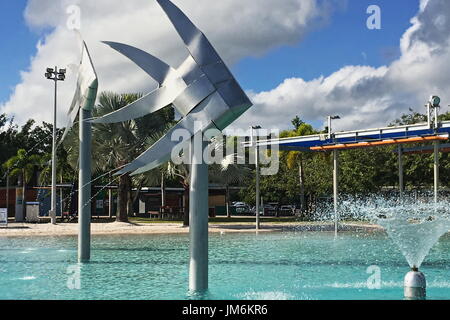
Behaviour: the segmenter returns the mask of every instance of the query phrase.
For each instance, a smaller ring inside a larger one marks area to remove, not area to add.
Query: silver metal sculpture
[[[60,143],[64,140],[67,134],[72,127],[77,116],[79,113],[79,170],[78,215],[79,232],[78,241],[78,258],[79,262],[86,262],[90,260],[90,238],[91,208],[90,204],[91,192],[91,148],[92,134],[91,123],[85,121],[91,117],[91,113],[94,106],[97,95],[98,87],[98,78],[86,44],[83,40],[82,45],[82,58],[79,66],[76,90],[68,114],[69,120]]]
[[[127,173],[138,174],[148,171],[170,160],[172,151],[180,142],[171,140],[172,134],[176,129],[186,129],[191,138],[188,144],[191,155],[191,171],[189,211],[190,219],[190,246],[189,289],[195,291],[205,291],[208,286],[208,167],[203,158],[203,152],[208,144],[203,138],[203,131],[214,128],[223,130],[253,105],[216,51],[201,31],[197,29],[178,7],[168,0],[156,0],[169,18],[188,49],[189,55],[179,68],[175,69],[154,56],[139,49],[123,44],[112,42],[105,42],[110,46],[130,59],[159,83],[159,88],[127,106],[117,111],[91,121],[95,123],[113,123],[130,120],[150,114],[171,104],[183,117],[169,132],[135,160],[116,174],[123,174]],[[200,148],[196,149],[194,138],[201,135]]]
[[[114,42],[104,42],[130,59],[159,83],[159,88],[127,106],[117,111],[91,121],[95,123],[113,123],[125,121],[145,116],[167,106],[171,105],[184,117],[168,133],[134,161],[116,174],[121,174],[133,171],[133,174],[143,173],[156,167],[170,160],[171,151],[180,142],[171,140],[171,134],[176,130],[182,128],[188,130],[191,136],[211,128],[216,128],[222,131],[253,105],[216,51],[205,36],[185,15],[181,10],[168,0],[156,0],[167,15],[185,44],[190,54],[179,68],[175,69],[159,59],[148,53],[131,46]],[[194,122],[200,125],[194,128]]]

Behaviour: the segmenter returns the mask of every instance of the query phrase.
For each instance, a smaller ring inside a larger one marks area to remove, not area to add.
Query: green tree
[[[304,122],[298,117],[300,116],[296,116],[291,122],[295,129],[295,130],[299,130],[300,126],[304,124]]]
[[[172,162],[168,162],[166,169],[166,175],[173,179],[177,179],[178,183],[183,187],[184,193],[183,198],[184,204],[183,202],[184,211],[183,222],[183,226],[185,227],[189,226],[189,202],[190,180],[190,165],[182,163],[180,164],[175,164]]]
[[[93,172],[99,175],[103,175],[110,171],[124,166],[132,161],[150,146],[148,144],[149,138],[153,135],[165,132],[174,121],[174,113],[173,108],[168,107],[138,119],[118,123],[108,124],[97,124],[93,125]],[[140,176],[133,180],[129,174],[125,174],[116,178],[118,181],[118,202],[116,218],[117,221],[128,222],[128,216],[133,213],[133,201],[137,198],[132,196],[133,181],[137,185],[141,184],[146,180]],[[102,92],[99,96],[98,104],[93,111],[93,117],[99,117],[118,110],[139,99],[143,95],[139,94],[117,94],[109,92]],[[64,145],[69,154],[68,158],[72,168],[76,168],[78,161],[78,150],[77,125],[68,136]]]
[[[226,155],[224,154],[223,150],[229,150],[234,147],[237,141],[237,137],[225,137],[221,139],[215,139],[212,143],[213,152],[217,152],[221,150],[224,157],[220,163],[209,166],[209,170],[210,180],[217,182],[225,186],[225,200],[227,217],[231,218],[230,207],[230,187],[234,185],[242,185],[251,174],[251,170],[248,165],[238,164],[239,160],[237,153],[233,153]]]
[[[27,184],[33,175],[36,169],[41,163],[41,157],[34,154],[30,155],[23,149],[19,149],[16,155],[7,160],[3,165],[4,169],[7,170],[7,174],[11,177],[18,178],[18,187],[22,186],[23,197],[23,201],[25,205],[26,199],[26,188]],[[26,207],[23,204],[23,213],[25,216],[25,211]]]
[[[304,158],[312,156],[307,154],[303,152],[293,151],[282,153],[282,158],[286,163],[289,169],[298,169],[298,174],[300,193],[300,209],[303,215],[306,209],[305,188],[305,171]],[[298,116],[292,120],[292,124],[295,126],[295,130],[291,131],[285,131],[281,133],[280,138],[284,138],[291,137],[312,135],[317,133],[311,125],[307,124],[301,120],[300,120]]]
[[[381,191],[384,186],[391,186],[396,184],[396,167],[397,169],[396,154],[393,152],[395,147],[378,147],[374,148],[346,150],[340,152],[339,161],[340,165],[339,182],[339,190],[344,194],[368,194]]]

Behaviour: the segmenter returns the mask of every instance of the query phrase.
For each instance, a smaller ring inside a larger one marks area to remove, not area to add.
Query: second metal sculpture
[[[171,105],[184,117],[164,136],[135,160],[116,174],[132,173],[133,175],[142,173],[155,168],[171,159],[172,150],[179,144],[178,140],[172,141],[172,134],[178,129],[183,129],[190,135],[191,172],[189,215],[190,219],[190,251],[189,288],[194,291],[205,291],[208,286],[208,167],[203,156],[207,143],[203,138],[203,132],[211,128],[223,130],[253,105],[216,51],[205,36],[185,15],[182,11],[169,0],[156,0],[165,12],[188,49],[189,55],[177,70],[150,54],[134,47],[114,42],[105,42],[110,46],[130,59],[159,83],[159,88],[133,103],[117,111],[93,120],[94,123],[116,123],[141,117]],[[199,137],[202,141],[199,147],[195,148],[194,137]]]

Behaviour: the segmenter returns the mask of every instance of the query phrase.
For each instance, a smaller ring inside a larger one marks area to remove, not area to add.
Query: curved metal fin
[[[169,0],[157,0],[157,1],[168,17],[177,31],[194,59],[200,66],[203,66],[219,62],[222,60],[216,51],[205,36],[189,19],[182,11]]]
[[[74,109],[72,113],[69,115],[69,119],[65,129],[62,137],[58,143],[57,148],[62,144],[72,127],[79,112],[80,108],[76,108],[78,109]]]
[[[81,89],[79,83],[77,83],[77,84],[73,99],[69,108],[67,115],[70,117],[74,110],[79,111],[77,110],[81,107],[80,104],[81,97],[80,99],[81,93],[80,95]],[[70,121],[69,120],[69,125],[73,124]]]
[[[92,123],[116,123],[136,119],[157,111],[171,104],[178,95],[179,91],[173,91],[165,87],[161,87],[130,104],[118,110],[101,117],[87,120]]]
[[[131,173],[131,176],[133,176],[147,172],[154,169],[167,162],[171,161],[171,152],[167,154],[166,155],[166,156],[158,158],[158,159],[150,163],[135,170]],[[190,140],[187,140],[181,145],[180,150],[185,150],[189,148],[189,146]],[[192,139],[193,135],[191,138]]]
[[[131,173],[131,176],[133,176],[147,172],[156,168],[160,166],[165,163],[169,162],[171,159],[171,154],[167,154],[166,156],[159,159],[147,165],[136,170]]]
[[[206,76],[202,76],[186,88],[173,102],[173,106],[184,116],[186,116],[200,103],[215,91],[216,89],[210,82]]]
[[[105,41],[102,42],[106,44],[128,58],[132,61],[142,69],[160,84],[164,82],[167,76],[171,72],[176,70],[158,58],[140,49],[124,44],[115,42]]]
[[[182,129],[179,133],[185,138],[183,142],[190,141],[186,138],[191,138],[196,134],[209,128],[216,127],[213,121],[225,113],[229,108],[225,103],[217,91],[203,101],[191,112],[176,125],[167,132],[163,137],[131,163],[116,174],[121,174],[133,171],[133,175],[139,174],[150,170],[157,167],[170,159],[171,154],[175,147],[179,146],[180,142],[171,140],[173,134],[177,129]]]
[[[147,171],[157,167],[165,162],[169,161],[172,151],[180,142],[178,141],[172,141],[172,136],[173,132],[179,129],[186,129],[186,118],[183,118],[178,124],[173,127],[159,140],[137,158],[129,164],[124,168],[114,175],[119,175],[138,170],[145,167]]]

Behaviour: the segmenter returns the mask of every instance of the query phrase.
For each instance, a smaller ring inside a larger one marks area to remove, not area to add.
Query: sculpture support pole
[[[189,290],[199,292],[206,291],[208,287],[208,207],[208,167],[203,158],[203,153],[207,146],[207,142],[203,140],[203,135],[196,135],[191,140],[191,176],[190,189],[189,212],[190,220],[189,224],[190,228],[190,256],[189,279]],[[201,139],[201,142],[195,143],[196,139]]]
[[[79,124],[79,134],[80,144],[79,149],[80,164],[79,173],[78,218],[79,229],[78,242],[78,258],[79,262],[88,262],[90,259],[90,244],[91,232],[90,228],[91,220],[91,207],[90,203],[91,193],[91,135],[91,123],[83,121],[91,117],[91,111],[82,108],[80,109]]]

